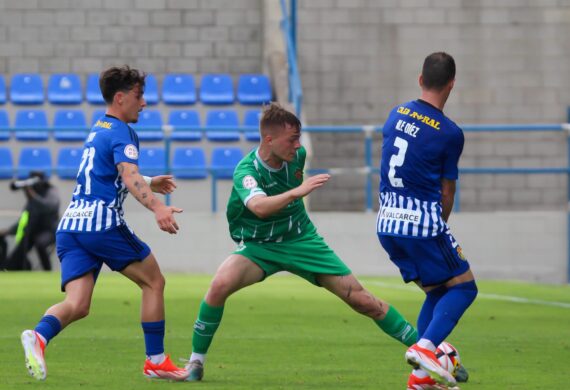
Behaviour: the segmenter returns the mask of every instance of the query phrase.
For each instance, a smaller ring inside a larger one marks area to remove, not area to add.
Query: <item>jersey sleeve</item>
[[[113,136],[111,143],[114,157],[114,166],[122,162],[126,162],[134,164],[138,166],[139,152],[139,143],[135,133],[127,125],[123,128],[117,129]]]
[[[261,182],[259,173],[253,167],[249,167],[245,164],[240,164],[236,169],[233,176],[233,187],[245,206],[249,200],[255,196],[260,195],[266,196],[266,194],[260,186],[260,182]]]
[[[444,159],[442,171],[442,177],[446,179],[453,180],[458,180],[458,163],[463,149],[464,143],[464,136],[462,131],[457,126],[455,133],[450,139],[447,145],[444,155]]]

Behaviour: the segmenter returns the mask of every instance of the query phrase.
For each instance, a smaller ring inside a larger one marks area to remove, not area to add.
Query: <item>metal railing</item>
[[[568,266],[567,277],[567,282],[570,283],[570,124],[523,124],[519,125],[513,124],[504,125],[500,124],[491,124],[487,125],[464,125],[460,127],[467,133],[524,132],[566,132],[567,146],[567,166],[539,168],[535,167],[516,168],[494,167],[465,167],[459,169],[460,175],[471,174],[515,175],[522,174],[536,175],[545,174],[562,174],[568,176],[567,197],[568,201],[567,222],[567,262]],[[360,173],[366,175],[366,210],[371,212],[373,195],[372,188],[372,177],[379,174],[379,169],[373,166],[372,155],[372,137],[374,133],[382,131],[382,127],[358,126],[308,126],[303,129],[308,132],[355,133],[365,133],[364,158],[364,166],[357,168],[339,168],[335,167],[322,169],[317,168],[308,170],[310,174],[327,172],[332,173]],[[453,211],[460,212],[461,196],[460,186],[458,181]]]
[[[293,104],[296,114],[300,119],[303,101],[303,97],[301,81],[297,61],[296,34],[296,19],[297,7],[296,0],[289,0],[289,7],[288,7],[285,0],[280,1],[283,17],[281,21],[281,27],[283,31],[285,42],[288,63],[289,87],[289,102]]]
[[[505,175],[518,175],[522,174],[533,175],[549,174],[568,175],[567,197],[569,206],[567,216],[568,268],[567,279],[570,283],[570,124],[548,124],[494,125],[463,125],[462,129],[467,133],[528,132],[566,132],[568,160],[566,166],[550,167],[527,167],[521,168],[493,167],[464,167],[459,169],[460,175],[475,175],[482,174]],[[376,197],[377,189],[373,187],[373,177],[379,174],[379,170],[373,160],[373,144],[374,136],[382,132],[382,126],[305,126],[302,131],[310,133],[341,133],[364,134],[363,157],[363,164],[359,167],[328,167],[307,169],[307,174],[312,174],[328,172],[334,174],[357,174],[365,176],[365,211],[373,211],[373,202]],[[227,168],[218,169],[207,165],[206,170],[211,178],[211,212],[217,212],[217,180],[223,180],[219,176],[228,172]],[[172,141],[171,137],[172,126],[163,126],[164,137],[166,173],[172,173],[171,158]],[[206,133],[210,131],[237,131],[241,133],[250,132],[254,129],[250,126],[233,128],[194,128],[190,130]],[[461,187],[458,183],[454,211],[460,212],[461,196]],[[42,129],[51,134],[55,129]],[[176,145],[182,145],[190,143],[180,142]],[[17,174],[17,168],[12,173]],[[56,171],[52,167],[51,172]],[[252,143],[252,147],[256,144]]]

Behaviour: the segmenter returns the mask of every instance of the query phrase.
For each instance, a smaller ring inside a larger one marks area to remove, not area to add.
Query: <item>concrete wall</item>
[[[372,0],[317,0],[299,2],[299,54],[305,97],[305,113],[312,123],[382,123],[391,106],[418,96],[417,80],[424,57],[434,51],[447,51],[455,57],[458,69],[456,87],[445,111],[460,123],[471,122],[561,122],[566,120],[566,109],[570,101],[570,2],[557,0],[510,0],[498,1],[476,0]]]
[[[229,72],[233,74],[261,71],[262,32],[261,23],[261,0],[2,0],[0,4],[0,72],[9,74],[23,72],[55,73],[59,72],[98,73],[107,66],[127,63],[148,72],[160,74],[169,72],[202,73]]]
[[[567,283],[566,214],[561,212],[504,212],[480,213],[462,213],[452,216],[451,225],[454,235],[462,247],[477,277],[483,279],[509,279],[553,283]],[[178,235],[172,235],[159,231],[151,213],[143,211],[141,206],[132,202],[127,205],[127,220],[136,233],[151,246],[164,271],[203,273],[213,274],[221,263],[236,246],[229,238],[227,223],[223,213],[211,214],[206,212],[184,213],[176,216],[181,229]],[[320,233],[335,251],[357,275],[384,275],[397,276],[398,272],[379,245],[375,232],[375,213],[312,213],[312,217]],[[10,220],[5,214],[0,220],[2,226]]]
[[[455,57],[457,66],[456,86],[444,110],[456,123],[561,123],[567,120],[567,108],[570,102],[570,2],[554,0],[531,1],[523,0],[494,1],[478,0],[372,0],[316,0],[299,3],[298,51],[304,94],[304,112],[308,124],[382,124],[393,105],[419,97],[418,78],[424,57],[434,51],[447,51]],[[465,176],[460,179],[463,190],[462,205],[466,210],[545,209],[565,208],[567,179],[562,176]],[[559,167],[567,164],[566,138],[562,135],[512,134],[468,134],[461,167]],[[362,136],[340,135],[319,135],[312,137],[314,148],[313,167],[363,166]],[[320,192],[313,205],[319,209],[361,210],[364,203],[364,177],[348,174],[336,179],[334,192]],[[380,140],[376,139],[375,162],[379,160]]]

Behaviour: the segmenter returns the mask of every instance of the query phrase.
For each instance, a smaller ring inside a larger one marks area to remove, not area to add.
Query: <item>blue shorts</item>
[[[470,267],[462,252],[461,248],[457,243],[449,230],[434,238],[424,239],[383,235],[378,235],[381,244],[388,254],[391,260],[398,267],[403,278],[406,283],[419,280],[423,286],[437,285],[445,282],[468,271]]]
[[[61,266],[61,289],[65,292],[65,284],[93,271],[95,282],[104,263],[114,271],[121,271],[133,262],[144,260],[151,252],[150,248],[135,235],[126,225],[123,225],[103,232],[79,232],[75,233],[65,232],[57,232],[56,237],[56,247]]]

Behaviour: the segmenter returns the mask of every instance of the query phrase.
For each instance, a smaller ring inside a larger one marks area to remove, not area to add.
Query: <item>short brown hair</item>
[[[260,120],[260,130],[263,132],[270,130],[277,127],[283,127],[287,124],[296,128],[301,129],[301,123],[299,119],[292,113],[283,108],[280,104],[274,102],[264,107],[261,119]]]
[[[131,68],[127,65],[120,67],[112,67],[102,72],[99,79],[99,85],[104,99],[107,104],[111,104],[116,93],[120,91],[127,92],[133,89],[137,85],[141,87],[141,92],[144,91],[145,81],[146,74],[136,69]]]
[[[449,82],[455,78],[456,69],[455,62],[452,56],[444,52],[435,52],[425,58],[422,70],[423,85],[428,89],[442,90]]]

